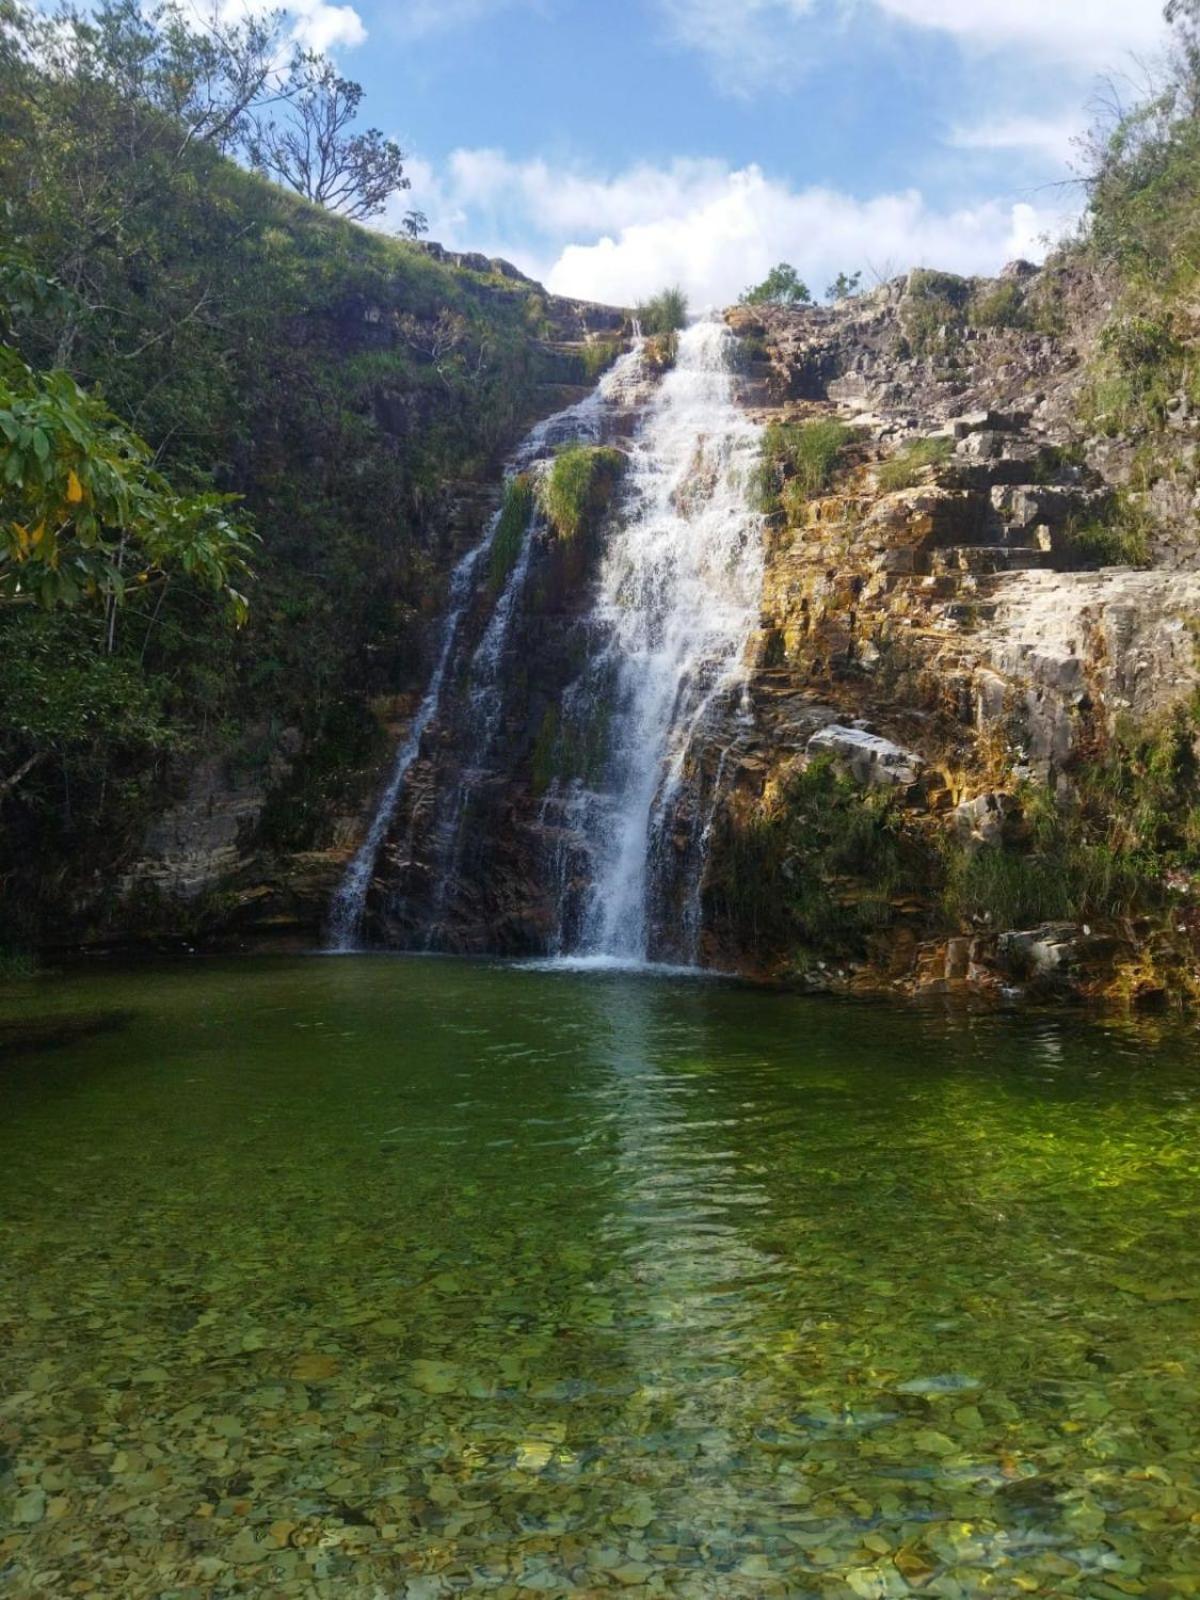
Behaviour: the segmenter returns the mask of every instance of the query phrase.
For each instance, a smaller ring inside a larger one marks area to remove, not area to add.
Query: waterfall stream
[[[506,476],[544,473],[562,445],[622,440],[630,461],[572,629],[583,663],[553,688],[542,678],[534,687],[552,695],[559,744],[588,754],[554,779],[538,804],[525,875],[552,919],[543,943],[565,960],[637,964],[653,959],[695,964],[701,956],[703,878],[732,748],[747,726],[747,647],[758,623],[763,575],[762,518],[753,508],[749,480],[759,457],[760,430],[736,401],[735,338],[723,323],[706,319],[679,334],[676,364],[654,385],[638,339],[584,400],[538,425],[510,461]],[[454,571],[435,667],[366,834],[334,901],[329,928],[334,951],[357,949],[375,867],[428,732],[436,725],[443,757],[434,759],[436,798],[422,837],[426,887],[409,904],[409,938],[429,948],[453,948],[463,913],[488,886],[497,847],[510,831],[507,811],[481,826],[477,797],[484,793],[528,794],[528,683],[515,651],[539,649],[546,625],[532,573],[544,573],[555,538],[534,502],[524,536],[499,594],[486,581],[500,513]]]
[[[367,899],[379,854],[395,816],[410,771],[419,754],[423,738],[439,714],[449,669],[459,644],[459,636],[497,532],[502,512],[498,510],[490,519],[479,543],[463,556],[453,572],[436,662],[423,698],[407,734],[398,749],[363,842],[353,858],[331,904],[327,946],[332,953],[350,953],[359,947]],[[620,357],[584,399],[536,424],[505,468],[505,481],[545,464],[562,444],[598,439],[606,413],[618,401],[640,362],[640,338],[633,349]],[[499,712],[499,699],[493,692],[500,656],[516,601],[527,573],[536,516],[527,530],[520,554],[499,598],[486,631],[472,661],[471,677],[479,722],[491,724]],[[461,795],[454,800],[461,810]]]
[[[609,750],[605,783],[594,792],[577,791],[571,802],[576,826],[589,838],[593,864],[576,934],[567,947],[577,958],[638,963],[655,954],[654,909],[662,897],[666,837],[672,826],[694,741],[718,707],[725,708],[746,679],[745,649],[758,621],[763,573],[762,518],[752,507],[748,478],[758,458],[760,431],[735,401],[734,336],[718,321],[700,321],[680,334],[677,363],[663,381],[636,434],[622,511],[601,568],[593,612],[597,631],[606,642],[579,687],[594,686],[590,717],[607,717]],[[666,954],[694,960],[697,940],[683,927],[657,943]],[[684,890],[689,904],[698,896],[698,883]],[[704,870],[703,851],[695,851],[698,874]]]

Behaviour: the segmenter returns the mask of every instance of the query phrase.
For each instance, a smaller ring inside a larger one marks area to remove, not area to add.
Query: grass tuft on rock
[[[500,517],[490,550],[489,571],[489,584],[494,593],[500,591],[517,560],[535,502],[534,484],[529,474],[522,474],[507,480]]]
[[[595,523],[610,505],[626,465],[626,458],[621,451],[610,447],[575,445],[561,450],[537,487],[542,510],[555,533],[562,539],[573,540]]]
[[[880,489],[889,493],[907,489],[916,485],[925,470],[945,464],[953,454],[953,442],[948,438],[925,438],[908,443],[890,460],[879,466],[877,477]]]

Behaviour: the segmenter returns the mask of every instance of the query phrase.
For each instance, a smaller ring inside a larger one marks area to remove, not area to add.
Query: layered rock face
[[[731,777],[731,816],[745,818],[822,751],[860,785],[894,784],[903,790],[915,830],[998,843],[1020,784],[1028,782],[1065,797],[1123,720],[1145,728],[1190,699],[1198,684],[1195,625],[1200,617],[1200,543],[1195,536],[1197,501],[1188,480],[1131,494],[1134,443],[1087,430],[1079,398],[1097,326],[1108,309],[1099,283],[1017,265],[995,285],[939,280],[938,306],[1002,297],[1018,327],[928,327],[926,273],[833,308],[737,308],[729,317],[751,351],[750,398],[764,421],[790,425],[835,418],[854,431],[831,483],[772,518],[753,696],[754,720]],[[1029,974],[1029,949],[1058,951],[1033,967],[1098,988],[1109,980],[1113,958],[1134,960],[1140,935],[1127,924],[1100,962],[1077,958],[1092,934],[1060,926],[1045,935],[984,925],[928,939],[929,908],[914,908],[891,939],[886,958],[842,964],[842,982],[901,986],[998,988]],[[1136,506],[1145,526],[1144,568],[1096,565],[1082,529],[1109,524],[1119,495],[1125,515]],[[709,867],[711,961],[776,971],[786,959],[768,940],[747,951],[720,931],[721,881],[729,866],[718,847]],[[723,729],[697,766],[710,766],[733,729]],[[1053,298],[1055,332],[1030,328]]]

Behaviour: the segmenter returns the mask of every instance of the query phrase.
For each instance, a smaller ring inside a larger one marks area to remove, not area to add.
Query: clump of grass
[[[1071,519],[1065,531],[1065,551],[1069,566],[1087,569],[1108,566],[1147,566],[1151,563],[1150,522],[1144,511],[1126,494],[1117,494],[1104,512],[1086,519]]]
[[[621,343],[617,340],[597,340],[585,344],[580,352],[580,357],[585,375],[589,381],[595,381],[614,364],[621,351]]]
[[[538,494],[541,509],[559,538],[572,540],[597,519],[610,504],[626,464],[623,452],[610,447],[574,445],[560,451],[546,475],[539,481]]]
[[[678,332],[686,326],[688,314],[688,299],[680,287],[676,286],[665,289],[649,300],[638,304],[635,314],[645,336],[653,336]]]
[[[998,284],[992,289],[974,298],[969,307],[968,317],[972,326],[982,329],[1027,329],[1030,325],[1030,318],[1025,306],[1024,296],[1019,285],[1013,281],[1006,281]]]
[[[798,519],[808,498],[819,495],[830,487],[845,449],[856,437],[854,430],[835,419],[823,418],[803,423],[773,423],[765,430],[753,491],[758,508],[769,515],[785,509],[790,522]]]
[[[507,481],[500,517],[490,550],[489,569],[489,584],[494,592],[502,588],[518,558],[534,505],[534,486],[529,474],[521,474]]]
[[[879,486],[885,492],[895,492],[913,487],[926,469],[944,464],[953,454],[953,441],[948,438],[925,438],[908,443],[891,459],[880,466],[877,473]]]

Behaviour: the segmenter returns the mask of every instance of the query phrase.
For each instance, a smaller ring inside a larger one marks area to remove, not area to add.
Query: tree
[[[840,270],[833,282],[827,286],[825,293],[826,300],[833,303],[854,297],[859,293],[863,274],[861,270],[849,275]]]
[[[118,421],[98,397],[84,393],[65,372],[35,373],[11,351],[0,347],[0,602],[34,602],[48,609],[97,599],[111,609],[121,602],[129,585],[163,580],[175,569],[222,593],[239,620],[247,606],[232,580],[245,570],[246,535],[231,510],[235,497],[209,493],[181,497],[152,466],[148,447]]]
[[[248,142],[249,159],[259,171],[295,190],[313,202],[357,221],[380,213],[393,195],[412,187],[404,171],[405,156],[399,146],[374,128],[358,133],[351,132],[364,93],[361,85],[342,77],[327,59],[311,54],[303,58],[300,88],[288,97],[282,123],[272,119],[260,121]],[[404,225],[412,237],[424,230],[424,217],[410,211]]]
[[[791,306],[811,304],[812,296],[807,286],[799,277],[794,267],[786,263],[781,263],[773,269],[761,283],[745,291],[740,298],[740,303],[749,305],[768,304]]]
[[[8,342],[15,317],[41,313],[69,298],[69,293],[12,252],[0,253],[0,603],[35,602],[48,609],[96,599],[113,615],[131,581],[140,585],[167,578],[173,568],[222,593],[238,621],[245,617],[246,601],[231,584],[246,568],[247,536],[231,508],[237,497],[210,493],[180,496],[153,467],[148,446],[120,422],[97,395],[87,393],[64,371],[36,372]]]

